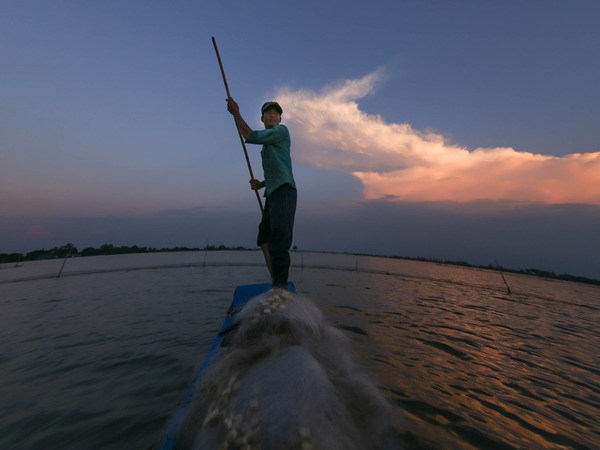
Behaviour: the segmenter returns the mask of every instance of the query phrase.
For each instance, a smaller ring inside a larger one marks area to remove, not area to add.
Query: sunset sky
[[[251,127],[260,128],[259,107],[266,100],[276,99],[284,106],[283,122],[291,129],[294,169],[299,190],[295,243],[301,249],[357,252],[466,261],[476,264],[500,263],[511,268],[534,268],[600,278],[600,4],[595,1],[464,1],[227,2],[209,1],[59,1],[2,1],[0,9],[0,252],[21,252],[73,243],[79,248],[104,244],[155,246],[254,245],[259,206],[248,186],[248,173],[233,121],[225,109],[225,93],[210,37],[216,36],[232,93]],[[262,174],[258,147],[248,145],[254,172]]]

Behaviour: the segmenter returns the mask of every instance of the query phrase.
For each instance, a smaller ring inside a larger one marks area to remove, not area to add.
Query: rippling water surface
[[[360,361],[395,408],[397,427],[407,448],[459,449],[524,448],[599,448],[600,436],[600,291],[599,287],[506,274],[512,293],[508,294],[499,273],[426,263],[342,255],[294,254],[292,275],[299,292],[313,300],[334,324],[351,336]],[[68,259],[62,277],[55,278],[63,261],[48,261],[0,268],[0,449],[148,448],[156,442],[192,374],[213,339],[237,285],[266,281],[259,252],[199,252]]]

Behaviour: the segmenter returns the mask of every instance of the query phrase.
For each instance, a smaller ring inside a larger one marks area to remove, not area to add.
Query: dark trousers
[[[273,275],[273,286],[287,286],[290,263],[290,257],[289,250],[292,244],[294,221],[297,199],[297,190],[288,184],[279,187],[269,195],[266,199],[263,216],[259,226],[257,245],[260,246],[265,243],[268,243]]]

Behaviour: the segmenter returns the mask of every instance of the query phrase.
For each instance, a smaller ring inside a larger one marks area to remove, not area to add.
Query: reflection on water
[[[598,287],[506,274],[513,294],[509,295],[498,273],[418,262],[337,255],[295,255],[292,276],[298,289],[320,306],[328,318],[351,338],[363,366],[377,382],[396,411],[396,423],[408,448],[596,448],[600,438],[600,340],[598,334],[600,291]],[[209,254],[173,254],[86,258],[66,262],[66,276],[0,284],[0,374],[0,448],[146,448],[155,443],[168,417],[179,400],[197,362],[207,350],[237,285],[265,281],[258,252],[213,252]],[[53,273],[56,260],[0,271],[0,280],[43,276]],[[145,266],[149,270],[123,270]],[[333,265],[344,270],[322,269]]]
[[[357,290],[350,305],[334,305],[330,315],[347,329],[349,324],[364,331],[353,335],[360,345],[360,352],[373,375],[388,388],[390,400],[399,408],[402,429],[409,431],[416,437],[428,437],[441,448],[593,448],[598,441],[600,377],[598,353],[598,306],[591,302],[579,307],[580,299],[572,299],[571,303],[557,302],[523,294],[515,295],[463,285],[427,282],[398,277],[388,277],[383,284],[372,279],[364,284],[368,289]]]

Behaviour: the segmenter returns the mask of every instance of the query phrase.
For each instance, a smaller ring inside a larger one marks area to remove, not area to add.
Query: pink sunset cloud
[[[382,117],[361,112],[357,100],[371,94],[382,73],[376,72],[357,80],[351,80],[328,87],[319,93],[303,90],[295,91],[285,88],[278,90],[277,98],[284,106],[286,121],[293,129],[295,151],[294,159],[310,166],[347,171],[361,181],[365,199],[390,198],[405,201],[442,201],[507,200],[531,202],[600,204],[600,152],[570,154],[560,157],[518,151],[512,148],[478,148],[473,150],[447,143],[443,135],[415,130],[407,123],[388,123]]]

